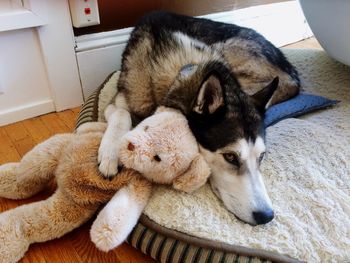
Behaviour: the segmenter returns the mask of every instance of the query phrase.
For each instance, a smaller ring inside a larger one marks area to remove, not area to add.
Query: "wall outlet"
[[[97,0],[69,0],[69,3],[72,21],[73,22],[73,26],[77,28],[91,26],[100,24],[99,12],[98,8],[98,4]]]

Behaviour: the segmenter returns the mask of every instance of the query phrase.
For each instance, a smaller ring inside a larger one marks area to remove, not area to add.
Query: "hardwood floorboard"
[[[22,156],[32,149],[36,144],[32,137],[29,135],[21,140],[13,141],[13,145],[14,144],[16,149],[21,156]]]
[[[72,131],[73,131],[75,127],[75,123],[76,121],[77,115],[74,111],[70,110],[65,110],[67,111],[60,112],[58,115],[58,116],[67,127]]]
[[[0,151],[0,163],[14,162],[19,160],[21,157],[19,153],[17,151],[15,146],[12,142],[5,129],[5,127],[0,127],[0,146],[1,144]]]
[[[37,118],[34,118],[23,121],[23,124],[24,126],[32,137],[33,139],[36,143],[39,143],[47,139],[54,134],[50,131],[45,125],[40,117],[35,117]]]
[[[54,134],[58,133],[62,133],[71,132],[72,130],[62,121],[60,117],[59,117],[61,113],[49,113],[51,114],[43,115],[40,118],[44,124],[49,130],[51,132]]]
[[[69,234],[68,237],[70,240],[72,245],[84,263],[90,263],[101,262],[110,263],[114,262],[118,263],[121,262],[118,257],[118,256],[113,253],[113,251],[106,253],[100,252],[93,244],[90,239],[89,232],[92,222],[91,220],[85,224],[78,229]]]
[[[18,141],[19,141],[28,137],[28,132],[25,128],[23,124],[23,122],[18,122],[4,126],[4,128],[6,131],[8,135],[13,142]]]
[[[74,248],[71,243],[67,236],[64,236],[64,237],[50,241],[49,241],[39,245],[42,251],[43,256],[45,259],[47,263],[68,262],[80,263],[84,263],[84,262],[80,256]]]
[[[30,247],[24,258],[23,258],[18,262],[21,263],[47,263],[45,256],[42,249],[42,244],[34,244],[30,246]]]

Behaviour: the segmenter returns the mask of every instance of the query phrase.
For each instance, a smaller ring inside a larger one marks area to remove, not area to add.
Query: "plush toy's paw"
[[[98,249],[107,252],[115,248],[125,241],[127,237],[135,226],[144,206],[139,204],[133,197],[135,193],[131,192],[130,189],[122,188],[115,195],[99,213],[91,228],[90,233],[91,239]]]
[[[105,222],[105,224],[98,224],[100,225],[94,224],[92,227],[90,231],[91,240],[99,250],[106,252],[107,252],[115,248],[121,244],[126,239],[120,239],[114,228],[111,228],[109,223]]]
[[[124,216],[128,213],[126,211],[128,210],[127,203],[122,202],[116,206],[119,210],[102,210],[93,224],[90,231],[91,240],[96,246],[96,247],[102,251],[107,252],[113,249],[121,244],[126,239],[129,232],[128,228],[125,228],[125,223],[122,222],[129,219]]]
[[[7,217],[8,213],[4,212],[4,213],[0,214],[0,262],[8,263],[17,262],[22,258],[30,245],[28,241],[22,232],[22,229],[20,225],[16,223],[16,219]]]
[[[118,172],[118,167],[119,161],[118,154],[119,150],[118,143],[114,142],[110,144],[104,143],[102,141],[98,154],[99,170],[105,178],[113,178]]]

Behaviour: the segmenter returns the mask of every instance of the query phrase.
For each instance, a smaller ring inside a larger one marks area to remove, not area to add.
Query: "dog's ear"
[[[193,111],[199,114],[212,114],[219,108],[224,105],[223,91],[222,86],[219,79],[216,74],[211,74],[202,84],[199,90],[193,109]]]
[[[252,95],[251,96],[253,102],[258,110],[263,113],[265,112],[267,104],[271,98],[278,86],[279,82],[279,78],[277,77],[275,77],[272,81],[271,83],[270,83],[265,87],[263,89]]]

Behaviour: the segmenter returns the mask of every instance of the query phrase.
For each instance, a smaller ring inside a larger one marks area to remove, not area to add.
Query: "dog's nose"
[[[254,212],[253,213],[253,217],[257,225],[264,224],[265,224],[271,221],[274,217],[274,211],[270,209],[267,210]]]

